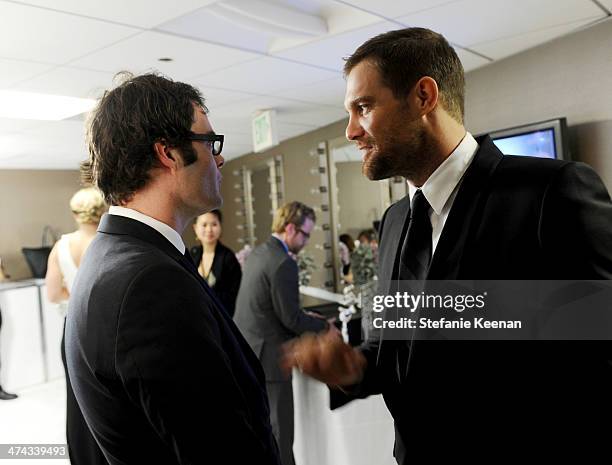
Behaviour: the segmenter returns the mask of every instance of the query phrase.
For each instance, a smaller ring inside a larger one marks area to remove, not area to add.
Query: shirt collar
[[[186,249],[183,241],[179,233],[166,224],[156,219],[130,208],[118,206],[110,206],[108,213],[114,215],[130,218],[145,224],[156,230],[166,238],[180,253],[184,255]]]
[[[436,214],[440,215],[445,205],[466,171],[479,147],[478,143],[470,133],[466,131],[466,134],[461,142],[451,154],[430,176],[421,188],[425,197]],[[408,181],[408,187],[410,199],[412,199],[418,188]]]

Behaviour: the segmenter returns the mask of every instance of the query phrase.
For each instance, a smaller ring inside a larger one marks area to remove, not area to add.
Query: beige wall
[[[34,247],[41,245],[41,235],[46,224],[60,233],[70,232],[76,228],[69,209],[69,199],[80,187],[79,171],[23,170],[0,170],[0,253],[6,270],[14,280],[32,276],[31,275],[20,249],[25,246]]]
[[[312,174],[310,170],[315,170],[318,166],[318,157],[310,155],[317,147],[320,142],[337,138],[343,135],[346,125],[346,121],[340,121],[320,129],[284,142],[278,146],[260,154],[249,154],[234,160],[227,162],[223,169],[222,194],[224,198],[224,220],[223,241],[234,250],[238,251],[242,246],[237,239],[242,237],[242,232],[235,227],[244,219],[235,215],[236,205],[234,200],[241,192],[233,187],[241,182],[241,177],[238,171],[242,166],[249,168],[261,165],[262,161],[278,155],[282,155],[284,172],[284,201],[300,200],[318,210],[323,203],[328,204],[327,200],[317,191],[320,184],[320,173]],[[328,278],[327,270],[322,265],[325,261],[325,251],[314,246],[323,244],[325,235],[321,229],[322,215],[320,211],[316,211],[319,218],[316,229],[313,233],[306,250],[315,260],[320,268],[313,274],[312,285],[322,286]],[[311,192],[316,189],[316,193]]]
[[[382,215],[381,188],[378,182],[372,182],[362,175],[361,162],[344,162],[336,164],[336,181],[338,189],[339,221],[340,226],[339,233],[348,233],[356,240],[359,232],[373,227],[373,221],[381,219]]]
[[[607,20],[597,25],[543,45],[469,73],[466,82],[466,124],[471,133],[479,133],[563,116],[567,117],[573,159],[589,163],[602,177],[608,188],[612,191],[612,54],[610,50],[612,42],[612,20]]]

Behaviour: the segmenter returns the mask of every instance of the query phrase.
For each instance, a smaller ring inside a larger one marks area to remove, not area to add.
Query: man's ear
[[[296,231],[296,226],[292,223],[288,223],[285,227],[285,228],[284,232],[288,235],[291,236],[295,235]]]
[[[172,169],[177,167],[177,163],[176,156],[172,152],[172,150],[168,144],[163,140],[155,142],[153,148],[157,159],[161,165],[163,167]]]
[[[414,91],[415,98],[417,102],[418,107],[423,115],[431,112],[437,105],[439,96],[439,92],[437,82],[432,78],[428,76],[425,76],[418,80],[415,86]]]

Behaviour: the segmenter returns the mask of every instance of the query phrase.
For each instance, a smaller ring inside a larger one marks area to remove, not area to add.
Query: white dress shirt
[[[166,224],[149,216],[135,210],[129,208],[118,206],[110,206],[108,213],[112,215],[121,216],[133,219],[149,226],[157,231],[161,234],[183,255],[184,255],[186,248],[180,234],[172,228]]]
[[[446,160],[434,171],[421,188],[424,195],[431,207],[430,212],[430,219],[432,227],[432,257],[434,253],[442,233],[443,228],[455,199],[463,176],[470,165],[479,146],[471,133],[467,132],[462,141]],[[418,188],[408,181],[408,193],[411,201]]]

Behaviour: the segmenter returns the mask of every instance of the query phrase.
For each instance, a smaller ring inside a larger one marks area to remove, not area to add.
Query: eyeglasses
[[[211,151],[214,156],[219,156],[222,151],[224,140],[224,135],[218,134],[199,134],[193,133],[187,137],[190,140],[195,140],[199,141],[208,142]]]
[[[305,232],[305,231],[300,228],[296,228],[296,231],[302,233],[306,239],[309,239],[310,237],[310,233]]]

